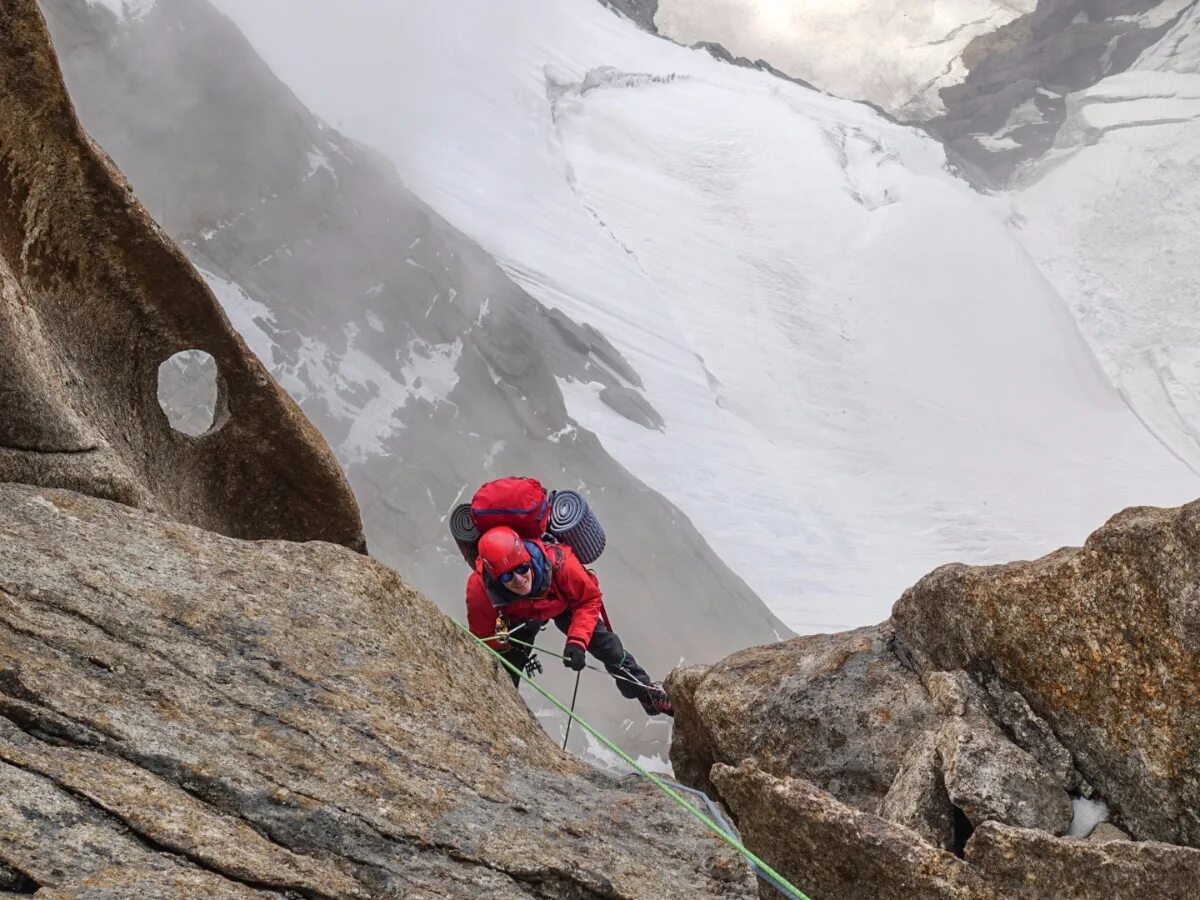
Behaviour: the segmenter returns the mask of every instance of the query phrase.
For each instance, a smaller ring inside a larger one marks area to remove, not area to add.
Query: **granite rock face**
[[[741,651],[712,667],[690,667],[673,671],[666,684],[677,707],[671,757],[676,775],[689,784],[720,793],[709,777],[713,764],[737,765],[747,759],[772,776],[805,779],[850,806],[913,829],[938,848],[960,851],[971,830],[987,820],[1064,834],[1074,814],[1065,775],[1042,765],[1031,753],[1014,743],[993,716],[994,701],[966,672],[930,672],[923,682],[894,652],[892,626],[886,625],[837,634],[805,636],[780,644]]]
[[[1100,900],[1104,898],[1152,896],[1182,900],[1193,896],[1200,876],[1200,850],[1154,842],[1138,843],[1116,840],[1097,843],[1053,836],[1045,832],[986,822],[973,833],[961,858],[933,847],[913,831],[854,809],[802,779],[777,779],[748,762],[738,767],[715,766],[712,778],[731,807],[749,846],[777,871],[809,895],[824,900],[870,898],[946,898],[950,900],[991,900],[998,897],[1019,897],[1034,900]]]
[[[915,832],[839,802],[835,797],[803,779],[773,777],[749,761],[737,767],[718,765],[713,768],[712,779],[734,814],[747,846],[807,895],[822,900],[859,900],[868,896],[876,900],[897,900],[916,897],[944,900],[973,900],[989,896],[977,874],[956,856],[922,841]]]
[[[857,808],[874,814],[889,791],[909,747],[938,724],[938,714],[919,678],[901,664],[890,649],[891,631],[886,625],[831,635],[804,636],[773,645],[739,651],[712,667],[694,667],[673,671],[666,684],[677,709],[670,756],[678,778],[695,785],[707,785],[709,768],[716,763],[736,765],[748,757],[772,775],[802,777]]]
[[[928,731],[908,751],[878,813],[881,819],[912,829],[927,842],[940,849],[952,850],[963,840],[956,831],[955,809],[948,794],[936,734]]]
[[[62,80],[46,29],[35,0],[13,0],[0,10],[0,229],[0,479],[69,488],[151,509],[185,522],[245,538],[317,539],[363,548],[363,534],[356,503],[328,445],[237,336],[203,280],[135,198],[126,180],[79,126]],[[211,353],[220,371],[213,428],[196,438],[172,430],[158,402],[156,383],[160,364],[191,348]]]
[[[1186,900],[1196,895],[1196,886],[1200,881],[1200,850],[1163,843],[1111,840],[1099,843],[1055,837],[1040,831],[1021,829],[990,822],[976,830],[966,849],[966,862],[983,873],[993,888],[992,896],[1015,896],[1056,900],[1094,900],[1119,897],[1159,897],[1171,900]]]
[[[1054,834],[1065,834],[1074,812],[1069,795],[1058,785],[1051,774],[1040,767],[1032,757],[1006,739],[996,727],[989,724],[974,727],[962,721],[947,724],[938,735],[937,747],[941,762],[944,785],[950,802],[964,813],[970,822],[977,827],[987,821],[996,821],[1021,827],[1041,829]]]
[[[85,495],[4,484],[0,489],[0,877],[23,892],[55,897],[400,897],[585,898],[752,897],[754,884],[739,857],[649,786],[608,777],[557,751],[490,656],[388,568],[333,544],[239,541]]]
[[[1036,561],[987,567],[945,566],[906,591],[885,625],[842,634],[809,636],[736,654],[717,666],[678,669],[667,682],[678,712],[671,754],[678,776],[725,801],[755,852],[816,896],[1027,896],[1031,897],[1190,896],[1200,876],[1197,823],[1200,691],[1200,506],[1199,502],[1176,509],[1133,508],[1116,515],[1078,548],[1065,548]],[[1071,795],[1102,797],[1115,818],[1087,841],[1064,836],[1075,815]]]
[[[1121,513],[1089,537],[1083,548],[1066,548],[1036,561],[981,568],[954,565],[937,569],[904,594],[892,612],[898,638],[919,670],[959,669],[986,673],[1005,688],[1019,693],[1073,756],[1079,772],[1119,812],[1123,823],[1138,839],[1154,839],[1195,846],[1200,839],[1200,634],[1200,502],[1173,509],[1132,508]]]

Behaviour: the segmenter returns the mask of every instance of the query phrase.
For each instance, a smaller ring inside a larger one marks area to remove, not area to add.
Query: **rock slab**
[[[973,833],[962,859],[929,845],[915,832],[853,808],[802,779],[773,777],[748,762],[736,767],[716,765],[712,776],[732,810],[749,845],[773,867],[811,897],[821,900],[887,900],[916,897],[943,900],[993,900],[1000,897],[1019,897],[1025,900],[1105,900],[1116,897],[1160,897],[1178,900],[1194,897],[1200,878],[1200,850],[1153,842],[1113,841],[1094,843],[1051,835],[1045,832],[986,822]]]
[[[590,770],[551,743],[491,657],[390,569],[331,543],[243,542],[82,494],[0,484],[0,874],[26,891],[57,898],[152,896],[227,897],[750,898],[756,889],[743,860],[650,786]]]

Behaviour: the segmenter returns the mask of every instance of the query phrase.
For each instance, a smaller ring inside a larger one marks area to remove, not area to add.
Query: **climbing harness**
[[[457,620],[453,620],[458,627],[490,653],[508,670],[519,677],[528,680],[532,687],[573,721],[578,721],[581,727],[614,753],[635,771],[647,779],[723,841],[744,857],[758,873],[784,895],[795,900],[811,900],[807,896],[725,830],[711,817],[703,812],[670,787],[666,782],[651,773],[581,717],[576,714],[547,690],[526,676],[500,653],[488,645],[485,641],[499,639],[499,635],[488,638],[480,638],[471,633],[467,627]]]

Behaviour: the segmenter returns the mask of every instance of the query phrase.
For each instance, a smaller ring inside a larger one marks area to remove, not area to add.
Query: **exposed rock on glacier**
[[[1200,839],[1200,656],[1200,502],[1175,509],[1132,508],[1119,514],[1089,537],[1083,548],[1066,548],[1036,561],[982,568],[953,565],[936,570],[904,594],[892,612],[898,637],[920,670],[955,669],[988,673],[1005,686],[1019,692],[1071,753],[1080,772],[1118,812],[1135,836],[1195,845]]]
[[[1050,149],[1066,117],[1066,95],[1130,67],[1142,51],[1160,39],[1179,18],[1188,4],[1171,0],[1044,0],[1027,14],[990,33],[981,34],[966,47],[962,59],[968,71],[960,83],[947,86],[940,93],[946,114],[926,121],[925,126],[944,143],[976,181],[988,186],[1003,185],[1022,162],[1042,156]]]
[[[1195,5],[1185,0],[963,0],[935,4],[905,2],[885,7],[869,3],[783,4],[762,0],[662,0],[654,17],[657,32],[680,41],[719,41],[735,53],[765,58],[764,68],[778,67],[784,77],[798,77],[840,97],[867,101],[904,121],[922,125],[943,142],[960,169],[976,183],[991,187],[1004,184],[1021,163],[1047,153],[1067,114],[1067,95],[1129,68],[1145,50],[1194,13]]]
[[[1178,23],[1128,70],[1066,97],[1066,120],[1045,160],[1022,171],[1020,192],[1014,194],[1011,225],[1071,311],[1108,376],[1155,437],[1195,471],[1200,471],[1200,405],[1192,387],[1200,378],[1200,295],[1193,289],[1198,277],[1195,253],[1197,210],[1192,188],[1200,175],[1200,5],[1191,2]]]
[[[33,0],[17,0],[0,13],[0,243],[0,477],[4,479],[71,488],[159,511],[176,519],[240,537],[316,539],[362,547],[362,530],[355,501],[327,444],[239,339],[201,278],[140,205],[123,177],[80,128],[66,93],[42,18]],[[157,400],[158,367],[176,353],[193,348],[210,353],[220,369],[214,427],[196,439],[172,430]]]
[[[652,32],[656,31],[654,19],[657,11],[659,0],[599,0],[605,5],[627,16],[647,30]]]
[[[27,893],[41,885],[50,897],[205,896],[592,898],[752,897],[753,880],[737,855],[649,786],[605,777],[556,750],[490,657],[389,569],[343,548],[321,543],[243,542],[75,493],[0,485],[0,878]]]

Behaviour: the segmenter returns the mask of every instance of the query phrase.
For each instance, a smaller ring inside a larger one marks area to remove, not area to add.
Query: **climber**
[[[654,683],[632,655],[625,651],[619,636],[607,628],[602,618],[602,596],[595,576],[580,563],[569,546],[522,539],[511,528],[500,526],[486,531],[478,542],[479,557],[466,589],[468,624],[473,634],[487,639],[506,629],[511,638],[529,644],[550,619],[567,637],[563,655],[564,665],[576,671],[584,669],[587,650],[616,678],[617,690],[625,697],[638,700],[648,715],[673,715],[673,708],[664,691]],[[516,669],[524,669],[530,660],[531,648],[497,638],[489,641]],[[510,672],[515,686],[519,678]]]

